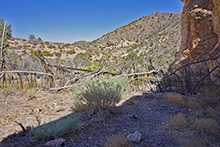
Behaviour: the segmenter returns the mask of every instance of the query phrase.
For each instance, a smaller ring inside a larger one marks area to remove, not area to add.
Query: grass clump
[[[120,135],[114,135],[109,138],[107,138],[107,142],[105,143],[105,147],[132,147],[133,146],[131,142],[124,136]]]
[[[170,103],[173,103],[178,104],[182,106],[186,106],[187,102],[187,98],[184,96],[178,93],[167,93],[164,95],[164,99]]]
[[[185,116],[181,113],[180,113],[175,116],[170,118],[168,123],[169,127],[177,129],[181,129],[189,127],[188,126],[188,124]]]
[[[72,95],[75,99],[75,101],[74,105],[76,110],[83,111],[98,112],[105,110],[111,107],[114,107],[121,99],[122,94],[125,92],[129,84],[129,82],[128,78],[116,78],[110,80],[106,79],[98,80],[90,80],[86,81],[83,85],[79,86],[74,86],[72,89]]]
[[[13,86],[8,82],[6,81],[2,82],[4,81],[0,81],[0,93],[1,93],[5,95],[9,95],[11,92],[13,88]]]
[[[34,139],[39,140],[41,140],[51,136],[63,137],[64,136],[71,133],[75,133],[73,132],[82,125],[82,124],[79,117],[69,117],[67,118],[58,120],[58,121],[53,124],[49,125],[50,124],[44,124],[41,126],[35,127],[37,128],[32,128],[31,133]]]
[[[215,120],[208,118],[200,118],[202,119],[197,119],[195,120],[195,124],[196,130],[200,133],[201,133],[205,132],[212,135],[218,135],[219,131],[219,127],[217,122]]]

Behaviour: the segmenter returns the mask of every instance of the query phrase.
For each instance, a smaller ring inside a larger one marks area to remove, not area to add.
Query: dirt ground
[[[107,117],[100,119],[90,116],[82,114],[81,119],[84,124],[82,128],[76,130],[75,134],[65,136],[66,141],[63,146],[69,146],[82,147],[87,146],[89,147],[104,146],[106,139],[114,135],[127,135],[136,131],[139,131],[142,135],[142,139],[140,143],[134,143],[133,146],[144,147],[159,147],[188,146],[183,138],[185,136],[177,135],[170,135],[164,128],[168,122],[169,118],[181,112],[188,115],[192,110],[188,108],[166,102],[163,98],[163,94],[159,93],[152,94],[152,93],[145,94],[139,93],[131,93],[131,94],[123,96],[124,98],[122,102],[116,108],[111,110]],[[19,97],[19,92],[15,91],[13,94],[6,97],[1,96],[0,101],[0,106],[1,110],[0,117],[0,139],[1,143],[0,146],[6,147],[15,146],[21,147],[28,146],[26,147],[36,146],[43,147],[47,141],[53,139],[53,138],[37,141],[32,139],[27,135],[21,132],[21,128],[15,121],[22,123],[23,126],[37,126],[40,119],[42,124],[52,123],[57,120],[68,115],[68,116],[75,115],[71,108],[73,105],[73,100],[68,93],[49,93],[45,91],[37,93],[34,97],[31,98],[25,95]],[[214,138],[214,142],[219,139]],[[192,134],[187,136],[190,138]]]

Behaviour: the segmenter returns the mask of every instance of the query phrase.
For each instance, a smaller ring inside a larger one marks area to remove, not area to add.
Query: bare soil
[[[73,146],[80,147],[89,146],[93,147],[100,146],[104,146],[106,139],[114,135],[120,134],[125,136],[138,130],[143,135],[140,143],[135,143],[132,145],[140,147],[155,146],[159,147],[168,146],[166,147],[180,146],[187,146],[185,140],[183,140],[181,135],[170,135],[164,128],[168,122],[169,118],[180,112],[187,114],[191,113],[191,109],[182,107],[176,104],[172,104],[165,101],[161,93],[154,94],[148,93],[149,94],[136,93],[125,95],[122,102],[115,108],[110,110],[110,113],[106,116],[99,119],[94,115],[81,114],[81,119],[84,124],[82,128],[78,129],[74,134],[70,134],[63,137],[66,141],[62,146]],[[31,98],[25,95],[23,96],[16,96],[20,93],[16,90],[13,94],[6,97],[1,96],[0,101],[0,106],[1,110],[0,117],[0,139],[1,143],[0,146],[6,147],[17,146],[26,147],[36,146],[43,147],[47,141],[52,140],[57,137],[46,138],[40,141],[34,140],[26,133],[22,132],[21,127],[14,122],[16,121],[22,124],[24,126],[37,126],[40,119],[42,124],[44,125],[52,123],[59,119],[78,114],[72,111],[73,100],[68,93],[56,93],[40,92],[35,95],[35,97]],[[214,141],[219,140],[214,137]]]

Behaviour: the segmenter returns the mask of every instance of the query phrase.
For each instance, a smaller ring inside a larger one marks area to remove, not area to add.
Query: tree
[[[8,40],[12,35],[11,25],[7,25],[6,23],[4,36],[3,41],[3,49],[7,47],[8,45]],[[4,25],[5,24],[4,19],[1,19],[0,17],[0,39],[2,42],[2,37],[3,33]]]
[[[38,41],[42,41],[41,37],[38,37],[37,41],[38,39]]]
[[[35,35],[31,34],[30,34],[28,38],[30,40],[36,40],[36,39]]]
[[[1,70],[4,71],[5,69],[5,62],[4,55],[5,49],[8,45],[8,40],[12,35],[11,25],[7,25],[6,22],[3,21],[5,20],[0,18],[0,38],[1,44],[0,49],[1,47],[0,52],[0,72]]]

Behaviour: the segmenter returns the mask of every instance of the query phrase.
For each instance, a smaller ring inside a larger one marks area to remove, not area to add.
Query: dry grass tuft
[[[197,100],[189,100],[187,103],[187,107],[191,108],[192,109],[200,109],[202,107],[200,102]]]
[[[187,100],[188,99],[184,96],[178,93],[167,93],[164,95],[164,99],[171,103],[175,103],[181,105],[182,106],[186,106]]]
[[[195,138],[184,141],[186,142],[186,147],[204,147],[211,146],[207,139],[208,138],[202,138],[198,137],[200,138]]]
[[[131,142],[124,136],[120,135],[113,135],[112,137],[108,138],[107,137],[107,142],[105,143],[105,147],[132,147],[133,146]]]
[[[220,104],[220,89],[215,89],[207,88],[208,87],[204,88],[202,92],[201,91],[201,96],[200,96],[202,101],[205,106],[206,107],[210,106],[213,107],[218,106],[216,105]]]
[[[215,120],[208,118],[209,119],[202,118],[201,119],[197,119],[195,120],[195,124],[196,130],[200,133],[205,132],[211,135],[216,135],[217,137],[219,130],[218,124]]]
[[[168,122],[168,126],[172,128],[178,129],[187,128],[188,127],[188,123],[185,117],[182,113],[178,113],[177,115],[170,118]]]

